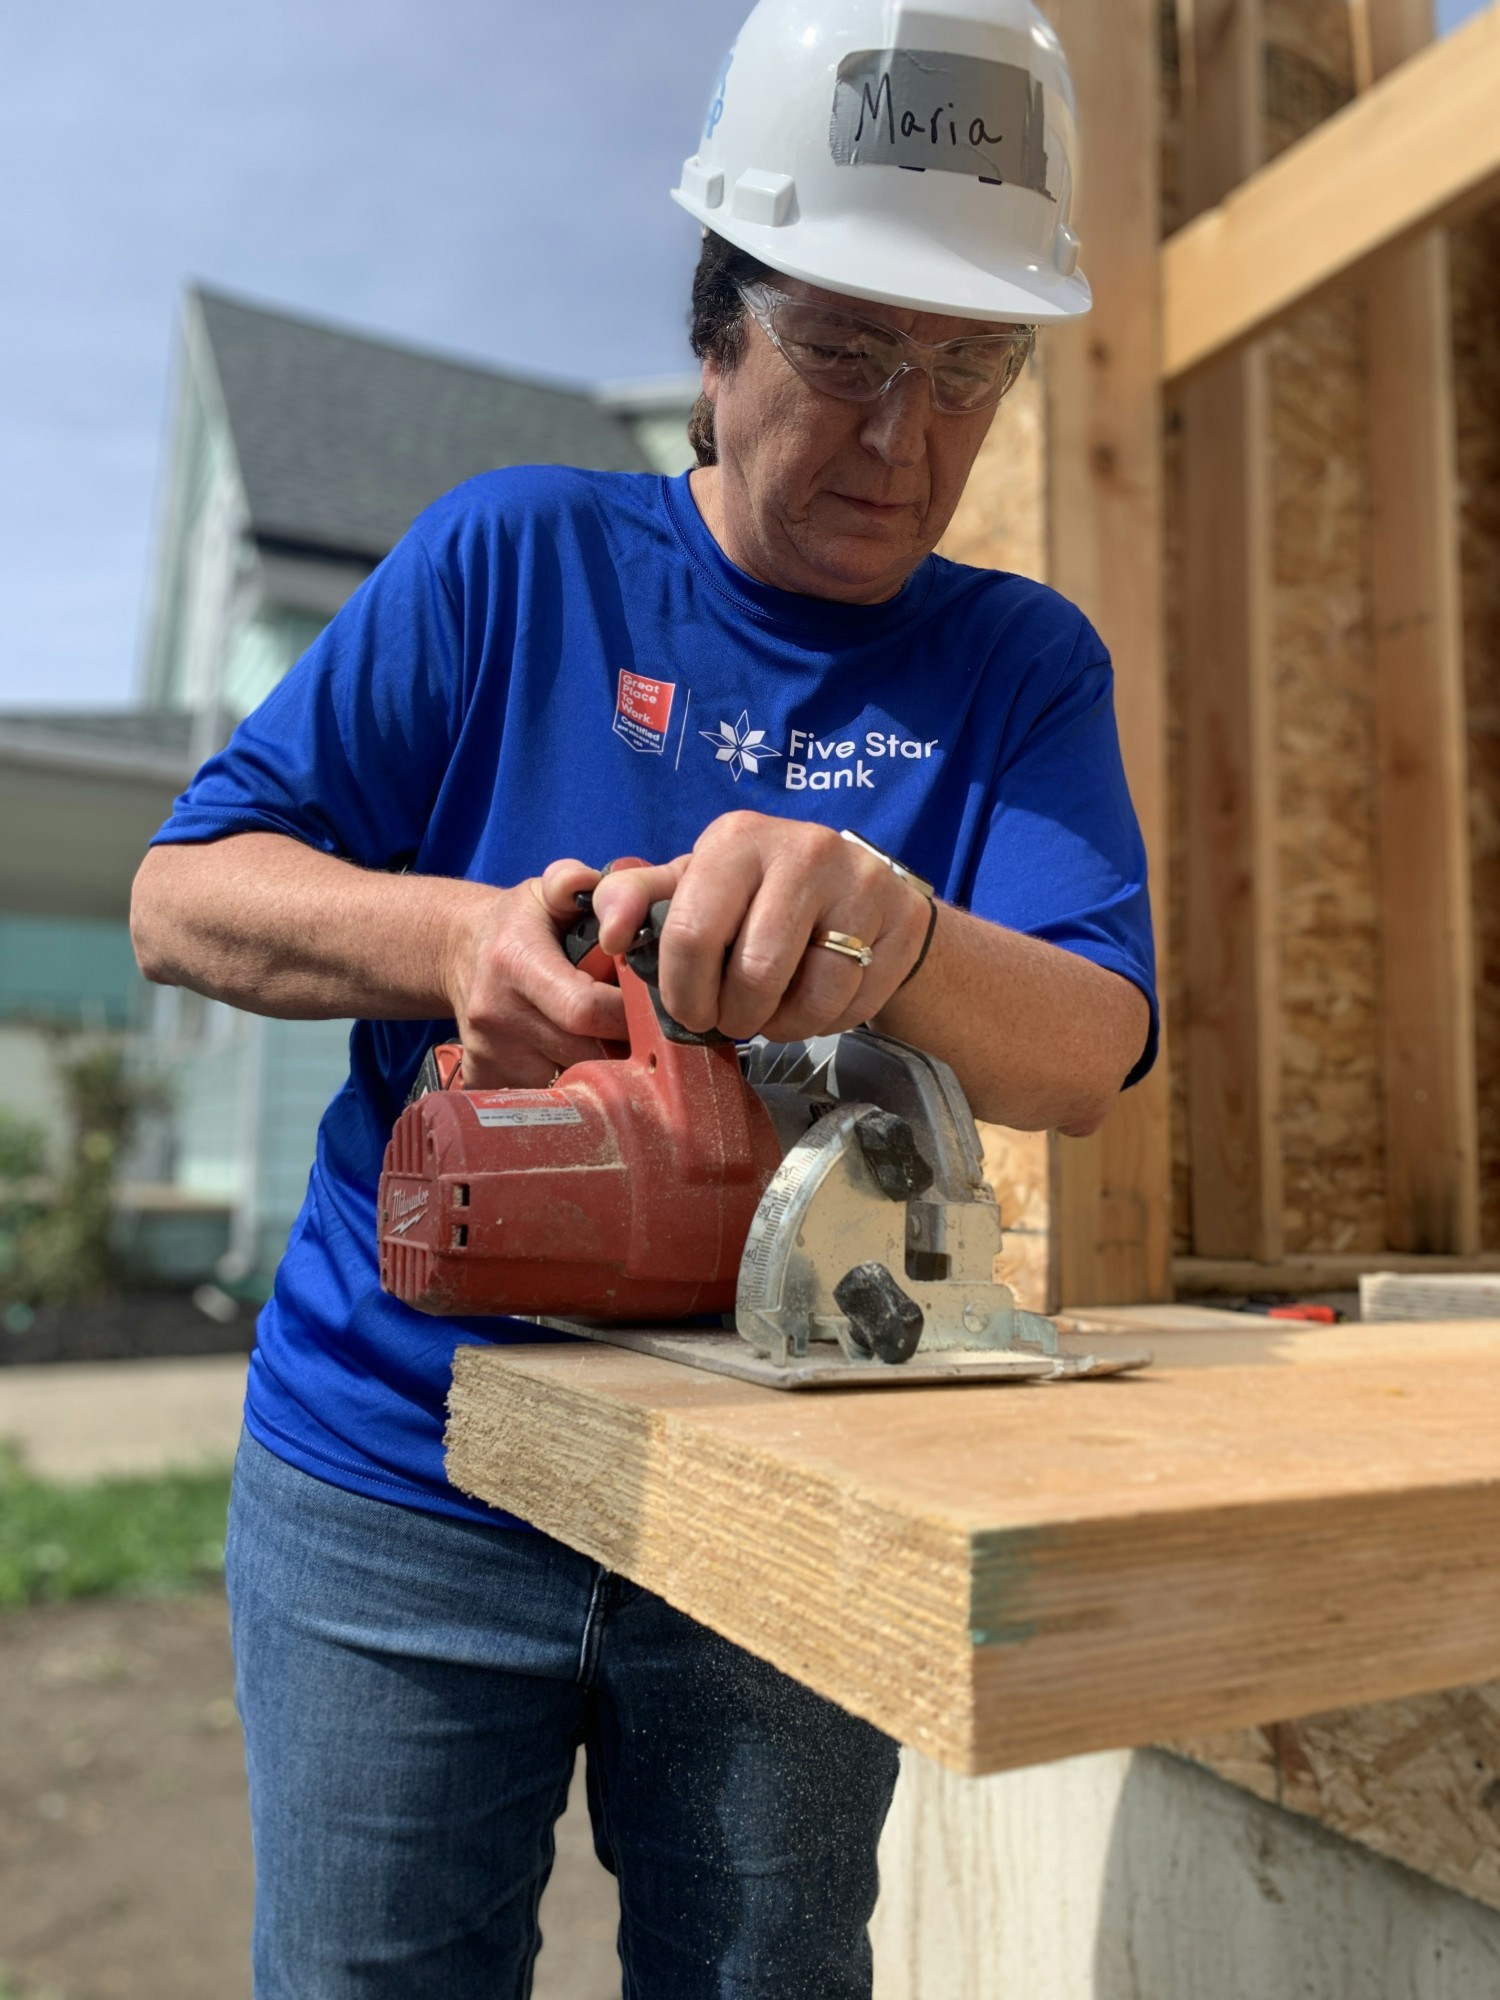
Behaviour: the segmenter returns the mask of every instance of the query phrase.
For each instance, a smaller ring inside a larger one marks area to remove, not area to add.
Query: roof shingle
[[[209,342],[257,539],[318,552],[379,560],[427,505],[468,477],[500,467],[531,463],[576,464],[604,470],[651,469],[627,424],[584,391],[534,381],[290,317],[199,288],[193,293]]]

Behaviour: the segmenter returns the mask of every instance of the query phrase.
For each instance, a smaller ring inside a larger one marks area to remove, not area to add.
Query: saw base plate
[[[836,1346],[820,1343],[824,1351],[783,1367],[758,1354],[734,1330],[620,1325],[597,1326],[549,1317],[540,1323],[559,1331],[780,1390],[894,1388],[979,1382],[1048,1381],[1103,1377],[1137,1371],[1150,1365],[1151,1354],[1139,1350],[1103,1355],[1065,1350],[1053,1355],[1009,1349],[953,1348],[916,1353],[904,1364],[848,1360]]]

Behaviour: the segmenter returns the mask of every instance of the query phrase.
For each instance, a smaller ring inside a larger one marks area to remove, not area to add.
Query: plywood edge
[[[1033,1536],[1024,1573],[1007,1601],[1008,1643],[981,1646],[975,1652],[973,1771],[987,1772],[1268,1721],[1286,1714],[1411,1696],[1500,1673],[1500,1482],[1187,1513],[1133,1538],[1127,1522],[1081,1524]]]
[[[507,1507],[951,1768],[975,1773],[1420,1692],[1500,1674],[1500,1466],[1488,1444],[1500,1361],[1500,1322],[1303,1329],[1228,1316],[1160,1332],[1161,1369],[1134,1382],[1023,1389],[886,1392],[878,1405],[853,1393],[812,1404],[599,1347],[461,1350],[451,1405],[449,1470],[457,1486]]]
[[[694,1428],[658,1407],[588,1394],[507,1366],[504,1349],[459,1349],[449,1407],[446,1467],[454,1485],[520,1517],[645,1588],[830,1699],[956,1769],[969,1768],[972,1707],[968,1534],[962,1527],[881,1506],[826,1470]]]

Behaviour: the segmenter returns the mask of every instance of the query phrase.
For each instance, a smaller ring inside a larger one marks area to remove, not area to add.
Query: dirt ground
[[[252,1885],[242,1760],[223,1598],[216,1594],[174,1602],[95,1601],[0,1615],[0,1988],[35,2000],[250,2000],[248,1960]],[[555,1939],[539,1960],[534,2000],[619,2000],[613,1884],[594,1859],[578,1788],[558,1832],[558,1863],[542,1906],[542,1929]]]

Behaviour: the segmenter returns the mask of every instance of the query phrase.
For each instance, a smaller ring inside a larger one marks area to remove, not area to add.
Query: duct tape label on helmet
[[[911,169],[933,169],[970,175],[992,184],[1017,184],[1049,198],[1043,84],[1019,65],[945,52],[887,49],[852,52],[839,64],[830,128],[831,157],[841,166],[890,165]]]

